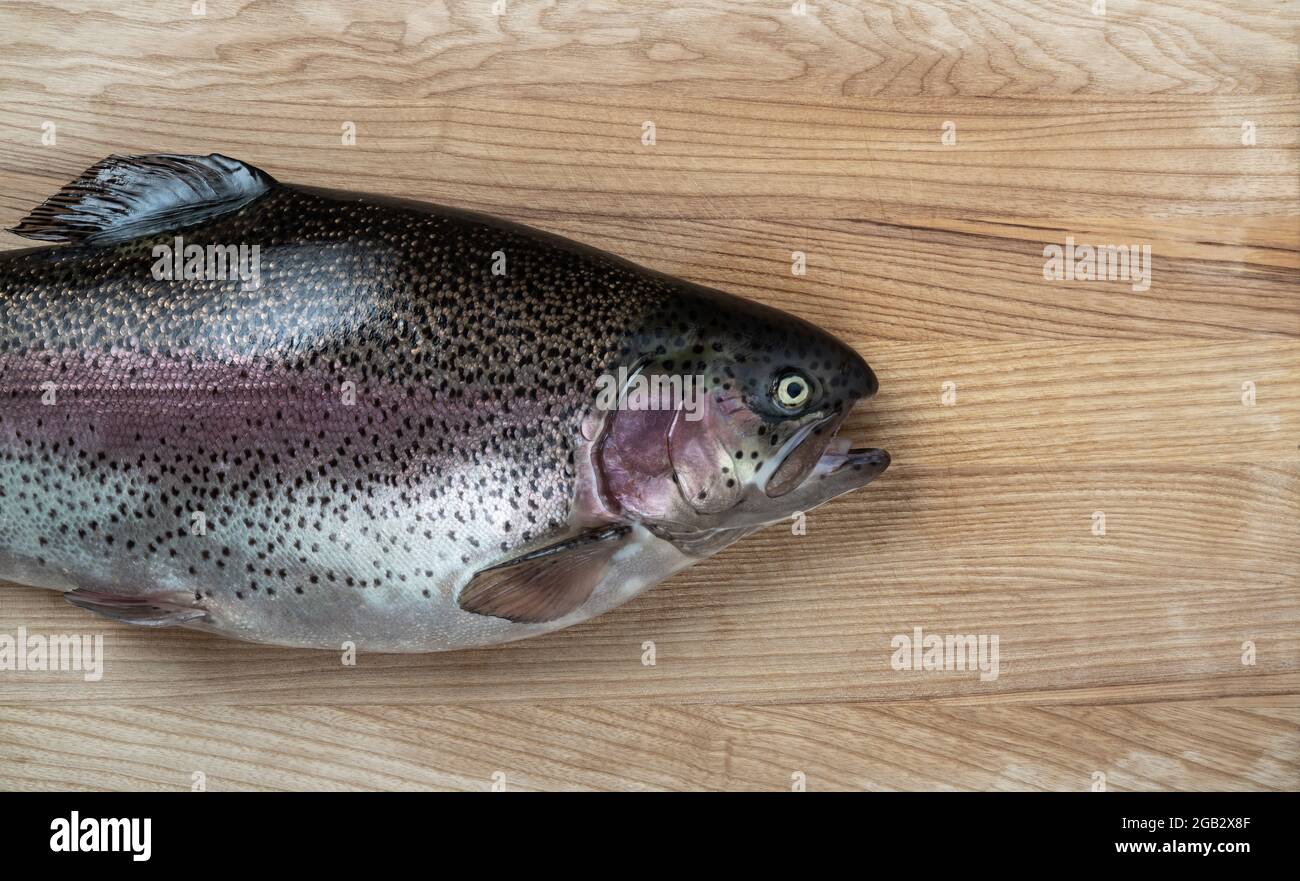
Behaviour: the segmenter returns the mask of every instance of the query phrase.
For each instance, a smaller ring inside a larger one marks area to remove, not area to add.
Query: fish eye
[[[796,372],[790,372],[779,377],[774,387],[774,396],[777,403],[782,407],[788,409],[797,409],[803,406],[809,399],[811,395],[811,383],[805,376]]]

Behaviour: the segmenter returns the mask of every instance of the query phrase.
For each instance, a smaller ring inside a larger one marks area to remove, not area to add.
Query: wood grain
[[[489,211],[607,248],[646,265],[788,309],[842,335],[878,369],[882,392],[846,426],[851,436],[890,450],[896,463],[876,485],[808,515],[806,535],[773,527],[598,620],[523,644],[439,656],[363,655],[349,667],[336,654],[251,646],[182,631],[149,632],[93,618],[43,591],[0,587],[0,633],[103,635],[105,674],[0,672],[0,789],[188,788],[196,770],[219,789],[487,789],[500,771],[508,789],[788,789],[799,771],[810,789],[1089,789],[1100,772],[1108,789],[1300,789],[1300,4],[1290,0],[1110,0],[1102,17],[1081,0],[816,2],[796,16],[791,3],[508,1],[501,16],[484,0],[394,3],[208,0],[202,17],[183,4],[0,0],[0,226],[7,227],[82,169],[111,152],[224,152],[260,165],[284,180],[390,193]],[[1067,242],[1150,245],[1151,283],[1045,280],[1045,247]],[[913,631],[999,637],[999,672],[894,670],[891,639]],[[29,244],[0,232],[0,248]]]
[[[0,706],[0,732],[0,786],[33,789],[120,788],[176,791],[190,789],[198,778],[211,791],[261,789],[382,789],[525,790],[715,789],[789,791],[799,782],[809,791],[898,789],[1091,791],[1099,781],[1109,791],[1184,789],[1247,790],[1295,789],[1300,783],[1300,708],[1234,708],[1191,702],[1115,707],[938,707],[932,704],[897,704],[886,708],[852,703],[778,706],[556,706],[502,705],[489,708],[361,706],[347,707],[178,708],[137,707],[18,710]]]
[[[849,96],[1235,95],[1295,94],[1295,43],[1300,11],[1288,0],[1109,2],[1106,16],[1093,16],[1090,3],[1056,0],[838,2],[815,0],[803,16],[792,14],[792,3],[719,2],[614,4],[579,0],[509,0],[501,16],[482,0],[324,4],[307,0],[270,4],[246,0],[208,0],[204,17],[193,16],[189,4],[7,1],[4,8],[10,36],[0,78],[55,95],[160,87],[205,98],[213,93],[256,102],[272,92],[325,101],[423,98],[453,94],[488,82],[507,90],[540,83],[575,95],[608,83],[647,86],[671,94],[755,97],[783,93],[802,97]],[[53,81],[41,75],[56,63],[61,76]]]
[[[1030,101],[998,98],[839,98],[799,101],[780,93],[765,99],[688,98],[647,87],[601,87],[575,94],[537,86],[504,90],[494,85],[458,95],[393,102],[236,101],[144,87],[129,98],[65,98],[42,91],[6,93],[0,111],[6,118],[0,171],[17,178],[2,207],[23,212],[106,154],[131,151],[224,152],[263,167],[284,180],[394,193],[531,218],[575,213],[640,218],[841,218],[911,223],[935,215],[1019,222],[1052,206],[1057,217],[1114,218],[1239,215],[1282,216],[1296,230],[1300,102],[1295,95],[1176,97],[1148,100],[1065,97]],[[45,122],[62,134],[56,151],[40,142]],[[941,140],[944,122],[954,123],[957,143],[946,147]],[[1241,144],[1245,120],[1256,125],[1256,145]],[[342,144],[343,123],[356,125],[356,144]],[[642,143],[644,123],[655,123],[655,144]]]

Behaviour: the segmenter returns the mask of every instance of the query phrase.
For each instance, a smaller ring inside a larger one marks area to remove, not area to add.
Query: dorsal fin
[[[250,165],[220,154],[197,156],[169,154],[152,154],[133,156],[111,156],[92,166],[24,218],[11,232],[39,241],[108,244],[187,225],[235,210],[269,190],[276,183],[271,176]]]

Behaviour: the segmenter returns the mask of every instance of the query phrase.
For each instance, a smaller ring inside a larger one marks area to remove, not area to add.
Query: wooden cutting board
[[[0,789],[187,789],[200,777],[209,789],[359,788],[842,789],[1297,789],[1300,777],[1300,2],[1269,0],[1155,2],[1022,2],[608,3],[561,0],[155,4],[38,0],[0,6],[0,225],[7,227],[84,168],[112,152],[226,152],[296,182],[397,194],[497,213],[612,250],[651,267],[782,307],[838,332],[874,364],[882,389],[847,431],[893,453],[894,465],[875,485],[808,515],[804,530],[774,526],[600,619],[541,639],[480,651],[424,656],[363,656],[351,667],[332,654],[243,645],[186,631],[152,632],[96,619],[42,590],[0,587],[0,634],[103,634],[105,674],[0,672]],[[1081,246],[1136,246],[1138,272],[1115,278],[1053,277],[1053,254]],[[916,632],[983,639],[985,668],[911,669]],[[0,249],[27,244],[5,232]]]

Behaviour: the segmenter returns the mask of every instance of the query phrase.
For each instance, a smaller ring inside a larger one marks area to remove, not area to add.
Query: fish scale
[[[691,530],[689,506],[663,520],[628,509],[602,475],[610,418],[592,399],[600,378],[624,369],[695,363],[719,394],[767,394],[741,364],[800,360],[842,410],[874,389],[874,378],[856,353],[791,317],[641,269],[609,255],[508,222],[437,206],[278,184],[260,171],[224,157],[129,157],[103,162],[15,231],[66,243],[0,256],[0,577],[63,591],[80,606],[139,624],[182,624],[240,638],[290,645],[404,651],[456,648],[522,638],[598,614],[701,557],[701,535],[720,548],[751,529],[710,520]],[[158,249],[175,245],[257,245],[260,283],[250,290],[240,278],[158,278]],[[745,442],[755,474],[783,436],[775,423]],[[682,474],[634,477],[673,506]],[[178,190],[172,182],[192,167],[219,185]],[[591,581],[588,594],[574,607],[566,585]],[[129,215],[102,210],[119,189]],[[576,542],[589,528],[611,525],[600,541]],[[658,450],[662,439],[630,433],[630,442]],[[559,546],[565,553],[528,558],[539,549]],[[109,198],[76,202],[89,189]]]

